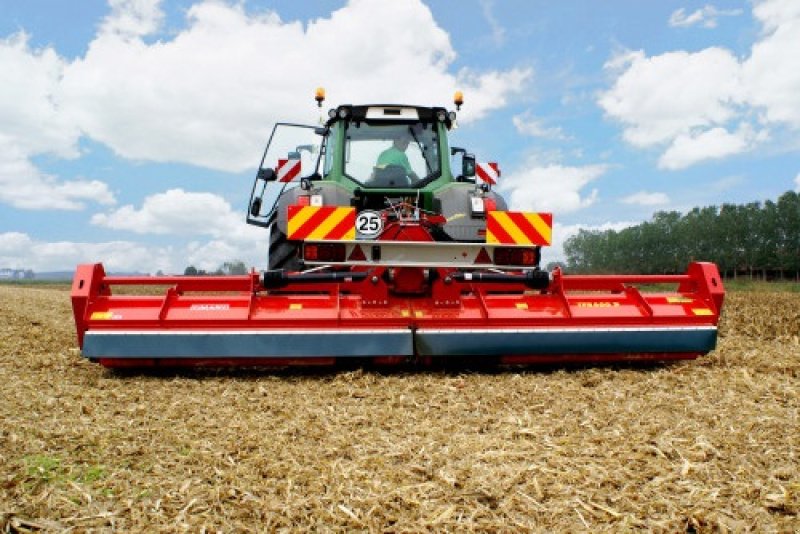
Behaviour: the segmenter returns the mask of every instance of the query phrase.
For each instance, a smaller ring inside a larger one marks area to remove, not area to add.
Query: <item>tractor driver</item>
[[[407,132],[399,132],[394,139],[391,146],[379,154],[376,164],[376,169],[383,169],[389,166],[397,166],[402,167],[405,171],[407,176],[414,182],[418,181],[419,177],[412,169],[408,157],[405,152],[409,145],[411,140]]]

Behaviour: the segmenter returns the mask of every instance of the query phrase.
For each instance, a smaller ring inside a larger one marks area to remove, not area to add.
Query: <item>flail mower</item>
[[[495,163],[480,164],[470,152],[448,145],[448,132],[455,124],[456,113],[443,108],[402,105],[338,105],[320,127],[283,123],[275,124],[254,181],[246,222],[269,230],[268,270],[237,276],[179,276],[127,277],[107,275],[100,263],[78,266],[71,294],[79,344],[85,357],[110,368],[140,367],[332,365],[344,359],[362,359],[378,364],[427,363],[452,360],[506,364],[693,359],[715,348],[724,288],[715,264],[692,262],[684,275],[569,275],[540,269],[540,249],[552,242],[552,214],[511,211],[493,188],[501,172]],[[168,287],[158,295],[127,294],[112,289],[131,285]],[[459,110],[463,100],[457,92],[454,104]],[[643,286],[655,284],[656,291],[642,291]],[[317,102],[321,104],[325,94],[318,89]]]

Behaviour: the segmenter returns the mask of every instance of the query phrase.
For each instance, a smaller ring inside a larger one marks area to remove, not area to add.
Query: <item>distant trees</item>
[[[777,201],[755,202],[742,205],[726,204],[693,209],[684,215],[676,211],[656,213],[651,220],[622,230],[592,231],[582,230],[567,240],[564,247],[569,271],[576,272],[641,273],[675,273],[684,271],[688,262],[695,260],[715,262],[724,276],[733,277],[743,274],[765,278],[788,278],[800,279],[800,194],[789,191],[780,196]]]
[[[234,260],[226,262],[215,271],[208,271],[201,269],[199,269],[192,265],[188,266],[184,271],[184,275],[194,276],[199,275],[199,276],[208,275],[236,275],[247,274],[248,270],[244,262],[240,260]]]

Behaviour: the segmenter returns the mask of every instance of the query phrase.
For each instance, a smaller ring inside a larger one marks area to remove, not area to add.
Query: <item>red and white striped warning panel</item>
[[[297,159],[279,159],[276,169],[277,180],[280,182],[290,182],[300,174],[301,168],[301,160]]]
[[[476,163],[476,174],[477,178],[490,185],[495,185],[501,174],[497,162],[491,162],[487,163]]]
[[[543,246],[550,245],[552,241],[552,213],[521,212],[499,211],[490,211],[486,213],[487,220],[486,243],[529,245],[538,245]]]
[[[356,235],[355,224],[356,212],[354,207],[321,206],[297,206],[293,205],[288,207],[287,218],[288,227],[287,238],[291,240],[354,240]]]

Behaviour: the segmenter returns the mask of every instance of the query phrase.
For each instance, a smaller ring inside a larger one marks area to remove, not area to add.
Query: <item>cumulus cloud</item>
[[[112,205],[116,202],[106,183],[95,180],[60,181],[55,177],[42,172],[20,151],[11,144],[2,144],[3,136],[0,135],[0,183],[0,201],[22,209],[44,209],[81,210],[89,202]]]
[[[759,143],[768,140],[773,129],[786,127],[794,132],[800,129],[800,57],[796,52],[800,36],[800,10],[797,2],[781,0],[762,0],[754,5],[753,14],[761,22],[763,30],[747,58],[740,58],[724,48],[713,47],[695,52],[675,51],[649,57],[642,51],[625,52],[610,59],[605,68],[615,77],[612,87],[599,95],[598,102],[608,118],[622,123],[624,139],[631,145],[642,148],[658,147],[664,151],[659,161],[661,168],[678,169],[706,160],[725,157],[750,150]]]
[[[652,206],[668,204],[669,202],[669,198],[664,192],[653,192],[641,191],[627,196],[621,199],[622,203],[645,206]]]
[[[248,265],[259,267],[265,266],[268,244],[268,232],[264,229],[246,225],[242,212],[233,210],[228,202],[220,196],[205,192],[190,192],[179,189],[172,189],[165,192],[154,194],[145,198],[140,207],[126,205],[107,213],[96,213],[90,221],[95,225],[142,235],[152,234],[172,236],[172,241],[182,244],[174,249],[167,269],[159,267],[166,272],[181,272],[188,265],[207,270],[214,270],[227,261],[240,259]],[[144,262],[137,269],[152,271],[156,269]]]
[[[659,160],[659,167],[671,170],[683,169],[697,162],[712,159],[718,159],[744,151],[758,141],[764,141],[767,137],[767,131],[762,131],[755,133],[749,125],[745,123],[735,132],[729,132],[725,128],[717,127],[706,130],[698,130],[677,136]]]
[[[408,102],[411,94],[418,104],[445,104],[457,87],[467,94],[468,104],[461,116],[462,122],[480,118],[492,109],[500,107],[532,76],[529,68],[498,71],[449,70],[456,56],[447,33],[437,24],[428,8],[418,0],[387,2],[375,0],[352,0],[329,16],[307,22],[283,22],[276,12],[248,13],[243,5],[208,0],[191,6],[187,12],[187,27],[171,38],[148,44],[141,36],[157,25],[156,1],[116,1],[112,13],[84,56],[65,66],[58,99],[68,109],[83,132],[126,158],[190,163],[227,171],[241,171],[252,167],[271,123],[280,120],[316,122],[318,113],[312,99],[315,86],[324,85],[332,102]],[[377,20],[390,20],[404,32],[388,31]]]
[[[248,248],[240,243],[216,239],[205,241],[198,240],[166,246],[159,246],[127,240],[118,240],[98,243],[62,241],[58,242],[46,242],[34,239],[27,234],[16,232],[0,233],[0,265],[37,271],[73,270],[77,264],[102,262],[107,272],[135,272],[154,273],[160,271],[167,273],[182,273],[188,265],[207,270],[215,270],[225,262],[240,258],[247,266],[261,267],[265,264],[266,242]],[[266,232],[261,233],[266,239]]]
[[[688,27],[698,25],[708,29],[715,28],[718,24],[718,18],[725,16],[736,16],[741,15],[743,11],[741,9],[727,10],[719,10],[714,6],[709,4],[688,14],[684,8],[679,8],[671,14],[669,21],[669,25],[673,27]]]
[[[43,172],[31,162],[31,157],[42,154],[49,154],[64,158],[78,157],[77,143],[79,135],[78,128],[67,119],[54,102],[54,92],[65,64],[52,49],[32,50],[28,43],[29,37],[22,32],[0,41],[0,113],[0,201],[21,209],[82,209],[87,201],[112,204],[114,199],[106,184],[96,180],[82,180],[64,181]]]
[[[587,193],[583,191],[585,187],[607,171],[607,165],[601,164],[582,166],[567,166],[559,164],[542,164],[532,157],[523,168],[502,177],[499,190],[506,195],[510,209],[528,211],[550,211],[562,214],[572,212],[589,206],[596,200],[598,193],[597,189],[593,189]]]
[[[800,173],[798,173],[794,180],[795,184],[795,190],[796,192],[800,193]]]
[[[244,243],[251,245],[264,240],[265,231],[245,224],[243,213],[233,210],[228,202],[220,196],[205,192],[188,192],[181,189],[172,189],[165,192],[151,195],[146,198],[138,209],[132,205],[126,205],[108,213],[98,213],[92,217],[91,222],[95,225],[142,234],[154,234],[184,236],[208,236],[229,241],[240,245]]]
[[[176,270],[179,266],[173,266],[170,261],[174,251],[167,247],[151,247],[128,241],[116,241],[101,243],[71,242],[44,242],[33,239],[27,234],[16,232],[0,233],[0,265],[31,269],[36,271],[71,270],[81,263],[93,263],[102,260],[107,271],[131,271],[154,272],[159,269],[169,272]]]
[[[607,115],[623,123],[625,140],[634,146],[645,147],[665,143],[696,128],[725,123],[736,115],[736,107],[743,99],[739,65],[733,53],[720,48],[709,48],[697,53],[671,52],[649,58],[641,51],[620,55],[605,65],[610,70],[621,71],[612,88],[600,96],[599,103]]]
[[[105,18],[101,27],[101,33],[113,33],[133,37],[151,34],[158,29],[163,19],[163,13],[160,8],[161,0],[107,0],[112,12]]]
[[[152,40],[164,19],[159,0],[109,0],[110,10],[84,56],[68,62],[49,47],[31,50],[25,32],[0,41],[0,187],[0,202],[27,209],[82,209],[87,202],[113,203],[113,196],[105,184],[97,180],[68,180],[47,174],[32,163],[34,156],[46,154],[62,158],[79,158],[78,141],[84,136],[104,144],[125,158],[161,162],[177,162],[236,172],[254,167],[271,124],[280,120],[315,123],[319,116],[312,98],[315,86],[325,85],[333,102],[408,101],[410,90],[419,104],[442,104],[459,88],[469,96],[461,121],[475,120],[506,103],[531,78],[531,70],[522,68],[498,71],[451,70],[455,55],[448,36],[421,1],[383,2],[376,0],[352,0],[329,16],[302,23],[282,21],[276,12],[247,13],[244,3],[204,0],[188,8],[185,28],[163,40]],[[393,20],[404,32],[386,32],[375,20]]]

